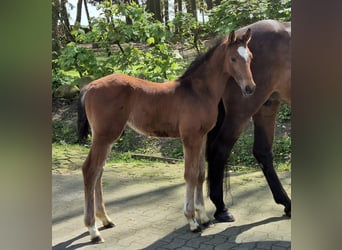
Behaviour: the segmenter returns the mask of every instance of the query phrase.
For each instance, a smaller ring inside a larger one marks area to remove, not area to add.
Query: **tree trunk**
[[[162,23],[161,8],[160,0],[147,0],[147,10],[152,13],[154,14],[154,18],[157,20],[161,21]]]
[[[58,23],[60,15],[60,4],[59,0],[53,0],[52,5],[52,51],[54,51],[58,53],[60,50],[61,46],[58,34]],[[53,55],[53,59],[55,59],[57,55]]]
[[[198,19],[197,16],[197,9],[196,0],[190,0],[190,4],[191,12],[195,18],[197,22]]]
[[[73,41],[74,41],[74,39],[70,32],[70,30],[71,30],[66,7],[67,0],[61,0],[61,3],[60,8],[61,6],[60,13],[60,19],[63,30],[64,33],[68,42]]]
[[[164,18],[165,24],[168,28],[169,16],[169,5],[168,0],[164,0]]]
[[[177,0],[178,7],[178,11],[181,12],[182,12],[182,0]]]
[[[82,2],[83,2],[82,0],[78,0],[77,5],[77,10],[75,24],[74,23],[75,27],[78,23],[80,26],[81,21],[82,11]]]
[[[88,8],[87,1],[88,0],[84,0],[84,5],[87,18],[89,26],[90,29],[91,27],[91,21]]]
[[[207,9],[210,10],[213,8],[213,1],[211,0],[205,0],[207,5]]]
[[[222,0],[214,0],[214,5],[216,6],[220,5],[221,1]]]

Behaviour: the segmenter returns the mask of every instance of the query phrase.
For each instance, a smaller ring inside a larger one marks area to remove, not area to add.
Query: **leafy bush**
[[[220,5],[217,6],[212,9],[209,14],[209,21],[208,23],[209,29],[216,33],[221,34],[226,34],[231,31],[260,20],[267,19],[275,19],[281,21],[289,21],[291,18],[291,0],[223,0]]]
[[[287,122],[291,120],[291,107],[286,104],[281,104],[278,115],[278,121],[282,123],[285,122]]]
[[[59,143],[63,142],[64,143],[68,143],[72,144],[77,143],[77,131],[76,124],[71,124],[67,122],[59,121],[53,121],[52,124],[52,142],[55,143]]]

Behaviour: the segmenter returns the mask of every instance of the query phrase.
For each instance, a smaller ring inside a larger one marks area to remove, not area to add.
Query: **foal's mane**
[[[197,56],[196,58],[190,65],[183,74],[183,75],[178,78],[178,80],[183,80],[193,73],[198,67],[206,61],[209,60],[216,48],[223,42],[224,38],[219,38],[221,39],[218,39],[214,46],[209,49],[206,53],[202,53]]]
[[[196,58],[190,65],[187,69],[183,74],[183,75],[178,78],[178,80],[183,80],[185,79],[195,71],[201,64],[210,59],[210,58],[215,50],[227,37],[222,37],[217,39],[216,38],[216,42],[214,46],[210,48],[207,52],[203,54],[199,54]],[[236,38],[236,40],[232,43],[236,44],[240,44],[239,43],[243,44],[244,42],[242,38]]]

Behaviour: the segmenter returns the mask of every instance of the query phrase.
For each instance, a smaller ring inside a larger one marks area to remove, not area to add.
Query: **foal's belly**
[[[133,119],[129,119],[127,123],[127,125],[137,132],[145,135],[159,137],[173,137],[175,138],[180,137],[178,127],[173,123],[165,121],[158,121],[151,119],[152,120],[138,121]]]

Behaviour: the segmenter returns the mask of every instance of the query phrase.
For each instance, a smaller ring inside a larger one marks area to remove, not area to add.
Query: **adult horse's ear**
[[[235,31],[234,30],[230,32],[228,40],[229,44],[233,43],[237,40],[236,39]]]
[[[252,33],[250,28],[249,27],[243,36],[243,41],[247,44],[250,42],[251,38],[251,33]]]

